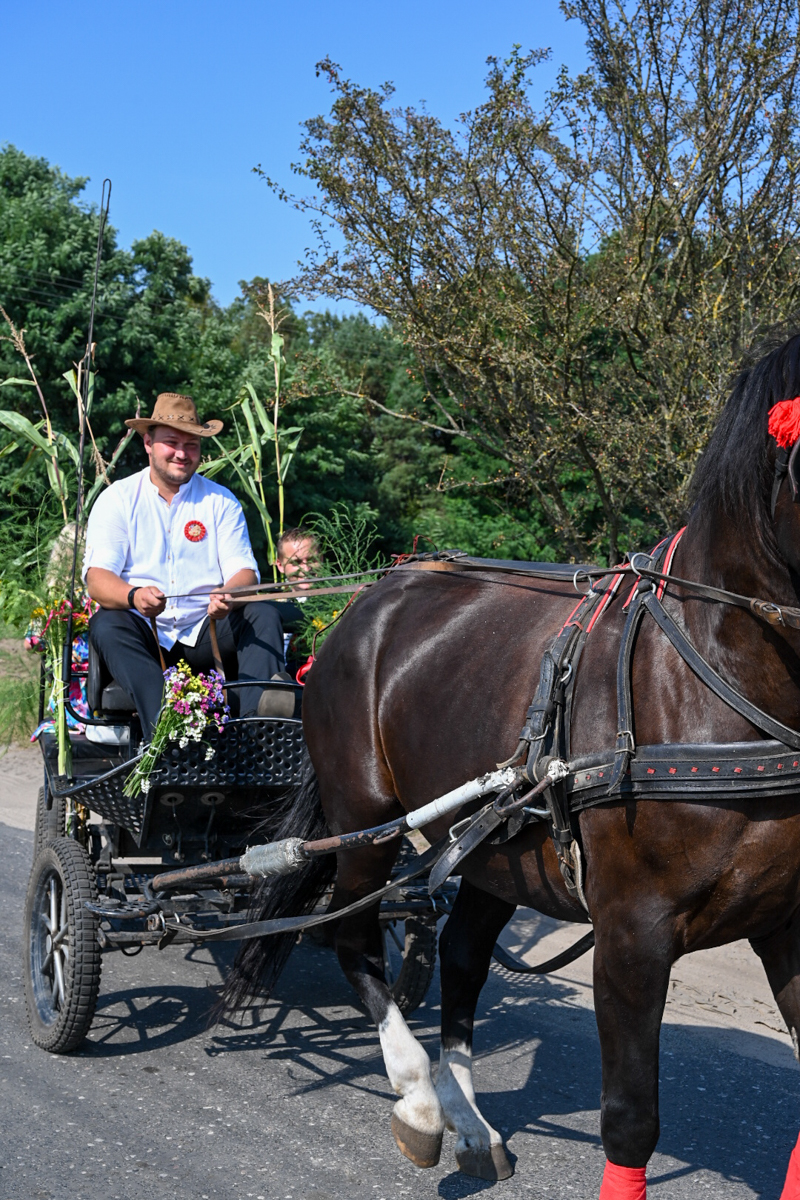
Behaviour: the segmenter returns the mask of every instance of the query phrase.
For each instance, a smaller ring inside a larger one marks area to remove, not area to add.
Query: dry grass
[[[0,637],[0,749],[7,749],[11,743],[26,744],[36,724],[38,705],[38,686],[41,657],[26,650],[20,635]]]

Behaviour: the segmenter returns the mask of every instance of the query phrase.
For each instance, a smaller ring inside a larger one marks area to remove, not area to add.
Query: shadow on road
[[[347,1105],[348,1093],[359,1092],[389,1120],[393,1095],[385,1078],[376,1034],[369,1020],[354,1007],[354,997],[331,952],[304,942],[293,956],[270,1001],[248,1007],[241,1020],[207,1028],[208,1014],[217,996],[213,986],[227,967],[231,951],[147,952],[130,961],[113,954],[104,963],[105,980],[89,1043],[71,1059],[91,1059],[84,1066],[105,1081],[103,1059],[112,1060],[115,1071],[126,1056],[154,1070],[146,1053],[193,1042],[195,1053],[207,1059],[235,1055],[237,1079],[263,1079],[264,1091],[292,1097],[328,1091],[331,1105]],[[779,1198],[787,1160],[800,1126],[798,1071],[769,1064],[758,1054],[769,1039],[739,1033],[729,1049],[720,1030],[668,1023],[661,1038],[661,1137],[649,1174],[653,1196],[725,1195],[724,1188],[773,1200]],[[488,1120],[512,1140],[512,1148],[541,1179],[569,1181],[581,1157],[599,1157],[600,1060],[594,1014],[577,1002],[577,989],[564,977],[516,980],[493,970],[481,997],[475,1038],[477,1099]],[[34,1071],[47,1081],[69,1068],[29,1050],[21,997],[21,904],[30,863],[31,835],[4,829],[4,897],[10,933],[0,943],[0,969],[8,983],[1,1037],[9,1071]],[[438,1056],[439,994],[436,984],[410,1024],[433,1058]],[[438,1182],[438,1195],[444,1200],[481,1195],[492,1185],[451,1172]]]

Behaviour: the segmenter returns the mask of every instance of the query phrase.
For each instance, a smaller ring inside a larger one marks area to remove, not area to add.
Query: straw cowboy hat
[[[200,437],[209,437],[217,435],[223,429],[223,421],[217,420],[200,423],[194,402],[190,397],[173,393],[163,393],[158,396],[151,416],[128,419],[124,422],[126,426],[143,434],[152,426],[173,426],[189,434]]]

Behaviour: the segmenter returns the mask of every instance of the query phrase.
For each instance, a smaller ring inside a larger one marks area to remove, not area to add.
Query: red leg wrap
[[[790,1159],[785,1182],[780,1200],[800,1200],[800,1136],[794,1148]]]
[[[646,1187],[645,1168],[629,1168],[617,1165],[607,1160],[599,1200],[646,1200]]]

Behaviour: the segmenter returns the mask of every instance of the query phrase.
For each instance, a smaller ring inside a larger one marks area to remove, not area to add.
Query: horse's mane
[[[696,467],[690,492],[693,511],[713,515],[724,512],[735,519],[742,532],[753,534],[767,552],[778,557],[770,511],[770,497],[773,474],[773,457],[767,430],[769,409],[779,401],[800,396],[800,333],[787,338],[784,331],[779,343],[775,336],[761,343],[734,381],[731,393],[709,442]]]

